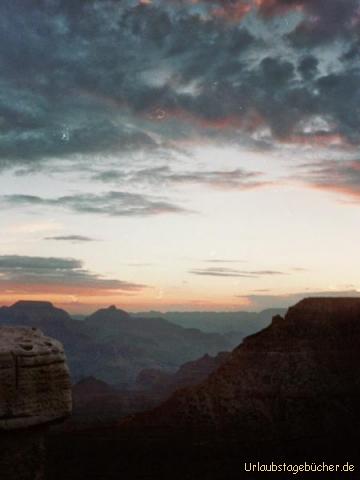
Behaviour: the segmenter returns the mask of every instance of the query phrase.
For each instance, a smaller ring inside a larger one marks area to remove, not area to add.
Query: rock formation
[[[73,396],[85,397],[89,397],[101,395],[112,395],[117,393],[117,390],[106,383],[92,376],[83,379],[73,386],[72,389]]]
[[[133,386],[137,374],[144,368],[150,368],[174,370],[184,363],[207,353],[214,354],[231,348],[229,341],[222,335],[205,333],[195,329],[183,328],[160,318],[145,318],[133,317],[126,312],[113,306],[99,310],[82,321],[72,319],[68,313],[55,307],[50,302],[20,301],[13,305],[0,308],[0,325],[37,327],[46,334],[59,340],[66,350],[74,384],[85,377],[93,376],[118,388],[128,388]]]
[[[43,460],[43,438],[48,426],[68,416],[71,411],[71,387],[68,369],[63,348],[59,342],[45,336],[37,328],[19,327],[0,327],[0,471],[2,480],[33,480],[42,478]]]
[[[19,301],[8,307],[0,307],[0,325],[9,326],[20,326],[35,327],[39,329],[46,335],[55,338],[63,344],[67,354],[67,358],[74,381],[87,375],[90,373],[87,369],[91,357],[94,351],[102,351],[99,347],[94,339],[90,338],[82,321],[74,321],[66,311],[55,307],[50,302],[34,301]],[[91,362],[95,363],[93,357]]]
[[[207,380],[198,386],[178,391],[166,402],[156,409],[128,420],[127,425],[139,426],[188,427],[238,431],[246,442],[257,441],[285,441],[312,437],[325,438],[329,435],[335,436],[340,432],[350,435],[359,430],[360,418],[360,298],[309,298],[302,301],[289,309],[284,318],[275,315],[270,326],[258,333],[247,338]]]
[[[178,389],[199,384],[203,381],[225,361],[230,354],[227,352],[221,352],[215,356],[211,356],[207,354],[196,360],[185,363],[174,373],[153,369],[145,369],[140,372],[136,381],[136,388],[141,389],[148,390],[160,393],[164,395],[168,395]]]
[[[115,423],[120,418],[156,407],[166,400],[177,389],[198,384],[207,378],[227,357],[229,353],[223,352],[214,357],[206,355],[194,361],[185,363],[174,373],[158,369],[146,369],[141,371],[137,378],[136,389],[132,390],[124,390],[116,389],[102,381],[93,377],[84,378],[72,387],[73,401],[73,412],[71,420],[64,425],[63,429],[72,430],[103,425],[107,426]]]

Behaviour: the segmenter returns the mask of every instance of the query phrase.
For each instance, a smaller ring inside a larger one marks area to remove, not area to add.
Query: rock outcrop
[[[162,370],[149,369],[142,370],[139,374],[136,381],[136,388],[141,389],[148,390],[160,393],[166,395],[171,393],[181,388],[196,385],[202,382],[223,363],[231,353],[225,352],[221,352],[215,356],[211,356],[207,354],[196,360],[185,363],[174,373],[167,372]]]
[[[44,447],[43,438],[48,426],[67,417],[71,411],[71,387],[68,369],[63,348],[59,342],[45,336],[37,328],[17,327],[0,327],[0,470],[2,480],[42,479]]]
[[[302,301],[289,309],[284,318],[275,315],[270,326],[260,332],[245,339],[243,343],[233,351],[227,360],[201,385],[177,392],[166,402],[156,409],[128,420],[125,424],[136,426],[188,427],[238,431],[246,442],[257,441],[280,441],[314,437],[323,438],[343,432],[352,434],[360,429],[360,298],[310,298]]]
[[[91,397],[101,395],[112,395],[117,393],[117,390],[106,383],[92,376],[83,379],[76,384],[72,388],[72,392],[74,396],[85,397]]]

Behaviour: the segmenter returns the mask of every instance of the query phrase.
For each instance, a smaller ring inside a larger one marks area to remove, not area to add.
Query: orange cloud
[[[317,146],[334,146],[349,147],[351,146],[348,141],[343,135],[336,133],[317,133],[319,134],[307,135],[295,134],[288,137],[279,141],[283,143],[290,143],[306,145]]]
[[[192,4],[199,4],[210,5],[218,4],[213,8],[210,7],[210,14],[215,17],[223,19],[230,22],[239,22],[248,14],[253,11],[258,11],[265,16],[272,16],[278,14],[283,14],[292,11],[303,11],[306,0],[231,0],[219,0],[215,1],[201,0],[187,0],[187,3]]]
[[[29,296],[38,295],[70,295],[90,297],[97,296],[119,296],[136,295],[141,289],[146,288],[142,286],[137,289],[127,290],[99,288],[86,285],[77,284],[43,283],[14,283],[2,281],[2,292],[8,295],[31,295]]]
[[[292,10],[299,11],[303,11],[304,7],[304,0],[292,0],[288,1],[284,0],[253,0],[256,7],[263,15],[267,16],[271,16],[277,14],[286,13]]]
[[[326,191],[340,195],[342,203],[345,197],[350,198],[346,203],[352,202],[358,204],[360,200],[360,160],[354,160],[352,161],[325,161],[307,165],[302,165],[301,167],[306,172],[299,176],[300,180],[304,182],[306,186],[316,190]]]
[[[215,8],[212,13],[216,17],[220,17],[225,19],[229,21],[239,21],[249,13],[254,7],[250,4],[245,4],[242,2],[236,2],[238,3],[226,4],[223,6]]]
[[[340,195],[342,199],[339,199],[339,203],[349,204],[353,203],[354,204],[359,205],[360,199],[360,192],[357,188],[350,185],[338,185],[329,182],[328,184],[324,183],[312,184],[309,188],[320,191],[325,191],[334,194]],[[349,198],[348,200],[345,200],[345,196]]]

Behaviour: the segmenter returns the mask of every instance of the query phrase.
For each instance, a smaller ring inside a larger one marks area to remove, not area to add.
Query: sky
[[[288,306],[301,297],[315,295],[359,295],[360,177],[360,0],[77,0],[2,0],[0,6],[0,304],[10,304],[20,299],[48,300],[73,312],[87,312],[112,303],[129,310],[255,310],[275,306]]]

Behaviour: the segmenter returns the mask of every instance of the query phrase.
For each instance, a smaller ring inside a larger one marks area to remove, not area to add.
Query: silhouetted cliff
[[[128,420],[128,425],[147,425],[177,428],[183,427],[206,428],[239,431],[244,441],[279,440],[319,437],[346,432],[351,434],[358,430],[360,414],[360,298],[310,298],[302,301],[290,308],[284,318],[275,315],[270,326],[255,335],[248,337],[210,377],[200,385],[177,392],[166,402],[152,411]]]

